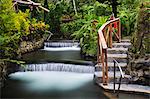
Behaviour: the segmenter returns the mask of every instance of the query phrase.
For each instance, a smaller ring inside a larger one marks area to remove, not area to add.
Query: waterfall
[[[48,63],[43,63],[45,64],[40,63],[36,64],[34,63],[30,64],[26,64],[24,68],[21,67],[21,71],[57,71],[70,72],[85,73],[94,73],[94,68],[93,64],[82,64],[78,65],[80,64],[66,63],[61,63],[52,62]],[[55,53],[56,53],[59,51],[80,51],[81,48],[80,47],[78,42],[72,42],[60,41],[58,42],[54,41],[56,42],[50,41],[52,42],[45,42],[44,45],[44,49],[41,50],[46,50],[50,52],[51,51],[58,51],[56,52],[52,52]],[[75,55],[73,54],[69,54],[73,57]],[[58,56],[59,58],[59,55]]]
[[[79,47],[79,43],[77,42],[45,42],[44,45],[46,47]]]
[[[42,50],[55,51],[66,51],[71,50],[75,51],[79,51],[82,49],[79,47],[79,43],[77,42],[45,42],[44,45],[44,49]]]
[[[57,71],[70,72],[85,73],[94,73],[94,66],[86,65],[77,65],[71,64],[57,63],[47,63],[45,64],[26,64],[24,68],[23,68],[20,70],[27,71]]]

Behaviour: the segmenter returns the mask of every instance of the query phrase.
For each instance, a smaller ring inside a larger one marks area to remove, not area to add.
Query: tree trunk
[[[113,12],[115,17],[117,17],[117,1],[116,0],[112,0],[112,5],[111,3],[112,7],[112,12]]]
[[[45,10],[44,12],[44,22],[47,23],[47,16],[48,14]],[[44,0],[44,7],[48,9],[48,1],[46,0]]]

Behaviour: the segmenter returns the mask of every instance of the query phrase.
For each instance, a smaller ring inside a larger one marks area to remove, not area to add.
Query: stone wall
[[[134,54],[129,54],[130,58],[131,61],[129,62],[126,73],[132,76],[131,83],[141,84],[144,85],[149,85],[150,87],[150,54],[147,54],[143,57],[137,58],[137,59],[132,55]]]
[[[150,17],[149,8],[146,6],[150,4],[150,2],[143,2],[140,7],[137,19],[136,30],[133,36],[132,37],[132,48],[130,49],[129,58],[129,62],[126,73],[131,75],[133,79],[132,78],[131,83],[134,83],[146,85],[150,85],[150,44],[150,29],[149,31],[150,23]]]
[[[43,38],[37,41],[22,41],[20,44],[20,46],[19,50],[21,54],[22,54],[33,51],[42,47],[44,43],[44,39]]]
[[[149,46],[150,42],[150,11],[149,13],[150,9],[150,8],[146,6],[150,5],[150,2],[143,2],[141,5],[139,10],[138,13],[136,21],[135,32],[132,37],[132,45],[133,43],[132,51],[138,55],[139,53],[139,56],[143,55],[144,57],[145,53],[149,53],[150,55],[150,44]]]

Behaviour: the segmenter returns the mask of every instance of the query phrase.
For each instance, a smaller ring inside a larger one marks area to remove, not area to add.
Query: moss
[[[136,23],[137,23],[135,33],[133,34],[132,41],[133,44],[132,51],[133,52],[137,54],[141,54],[139,55],[142,56],[148,53],[149,55],[150,51],[150,45],[149,47],[150,41],[150,29],[149,31],[150,23],[150,8],[146,8],[149,7],[150,2],[145,2],[143,3],[142,3],[139,10],[138,17]]]
[[[140,7],[138,12],[138,16],[136,20],[136,25],[134,34],[132,36],[132,48],[130,52],[129,51],[129,56],[130,60],[128,65],[127,68],[126,73],[130,74],[134,80],[130,82],[132,83],[136,83],[141,84],[148,85],[150,84],[149,81],[150,74],[149,76],[150,67],[149,69],[150,63],[150,28],[149,30],[150,24],[150,2],[143,2]]]

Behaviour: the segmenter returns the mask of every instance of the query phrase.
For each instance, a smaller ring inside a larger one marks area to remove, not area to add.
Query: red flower
[[[117,22],[114,22],[114,27],[116,30],[117,26]]]

